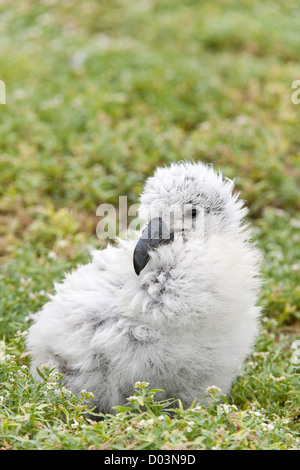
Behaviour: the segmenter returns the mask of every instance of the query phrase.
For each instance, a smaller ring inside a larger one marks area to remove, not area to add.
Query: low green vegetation
[[[0,79],[6,83],[6,104],[0,106],[0,447],[6,449],[300,449],[300,105],[292,102],[292,82],[300,79],[299,52],[299,6],[297,1],[222,0],[218,2],[186,0],[98,1],[21,0],[17,2],[0,2],[0,40],[1,58]],[[61,377],[48,370],[41,370],[42,381],[38,384],[29,373],[29,360],[25,346],[26,333],[32,318],[53,291],[53,283],[61,280],[65,272],[89,260],[90,247],[103,248],[103,244],[96,236],[96,207],[103,202],[118,204],[119,195],[128,195],[128,204],[136,203],[144,181],[157,166],[184,159],[208,162],[235,181],[237,189],[249,207],[249,222],[254,226],[254,236],[264,256],[261,302],[263,313],[259,336],[252,355],[246,362],[224,403],[217,403],[215,389],[207,390],[212,399],[209,408],[195,402],[190,409],[175,408],[175,403],[159,403],[146,383],[139,383],[127,407],[118,408],[116,416],[105,416],[95,423],[86,414],[89,390],[77,398],[64,388]]]

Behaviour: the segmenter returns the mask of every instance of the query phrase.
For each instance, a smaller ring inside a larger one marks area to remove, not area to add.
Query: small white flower
[[[57,259],[57,256],[55,252],[54,251],[50,251],[48,254],[48,258],[55,260]]]
[[[269,379],[270,378],[275,381],[277,382],[286,380],[286,377],[285,376],[275,377],[271,372],[269,375]]]
[[[206,389],[206,393],[210,394],[214,394],[213,395],[221,392],[221,389],[218,387],[214,385],[212,385]]]
[[[26,338],[28,336],[28,332],[27,330],[23,331],[22,330],[18,330],[15,335],[17,337]]]
[[[269,356],[269,352],[267,351],[263,352],[254,352],[253,355],[254,358],[260,358],[265,359]]]
[[[24,319],[27,323],[28,322],[36,318],[36,314],[30,313],[29,311],[28,315],[25,316]]]
[[[136,382],[134,387],[136,388],[145,387],[149,386],[149,382],[144,382],[146,381],[140,382],[142,381],[138,381]]]
[[[291,226],[296,228],[300,228],[300,220],[294,218],[293,217],[290,221]]]
[[[192,430],[192,428],[188,426],[186,429],[187,432],[191,432]]]
[[[128,432],[132,430],[133,428],[134,427],[130,426],[126,428],[125,431],[129,431]]]
[[[163,419],[164,421],[164,417],[165,416],[162,415],[158,416],[158,420],[162,421]]]
[[[63,239],[61,239],[57,241],[57,245],[61,248],[65,248],[68,244],[68,241]]]
[[[89,392],[84,389],[82,391],[81,389],[81,394],[82,398],[87,399],[85,400],[89,399],[93,399],[94,398],[94,394],[91,392]]]
[[[35,300],[38,294],[37,292],[29,292],[28,296],[30,297],[28,298]]]
[[[202,410],[202,406],[200,405],[198,405],[194,407],[193,410],[195,411]]]
[[[252,361],[248,361],[247,364],[249,366],[253,368],[254,368],[258,365],[256,363]]]
[[[22,277],[20,279],[20,283],[23,285],[28,285],[32,280],[32,278],[28,277],[30,278],[26,278]]]
[[[72,428],[76,428],[79,424],[74,418],[74,423],[71,424],[71,426]]]
[[[57,379],[59,378],[59,374],[57,370],[58,369],[55,369],[51,371],[49,375],[49,377],[51,377],[53,379]]]
[[[147,422],[145,419],[141,419],[143,420],[140,420],[138,424],[141,426],[142,426],[146,427],[148,423]]]
[[[261,426],[264,432],[265,430],[265,432],[268,431],[273,430],[274,429],[274,425],[271,423],[262,423]]]
[[[16,357],[13,355],[8,354],[4,356],[5,361],[9,362],[13,362],[13,359]]]
[[[226,414],[229,414],[231,411],[231,406],[227,404],[221,404],[220,407]]]

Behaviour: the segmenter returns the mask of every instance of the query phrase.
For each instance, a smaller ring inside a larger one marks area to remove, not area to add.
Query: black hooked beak
[[[161,218],[156,218],[151,220],[147,227],[143,230],[142,235],[137,244],[135,248],[133,258],[134,268],[137,275],[139,275],[142,270],[146,265],[150,259],[148,251],[153,250],[163,244],[167,244],[174,240],[174,231],[170,231],[163,222]]]

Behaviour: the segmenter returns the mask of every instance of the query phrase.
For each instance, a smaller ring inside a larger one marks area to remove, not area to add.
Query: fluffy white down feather
[[[145,220],[157,215],[167,220],[170,213],[188,203],[199,210],[204,208],[204,237],[192,229],[178,233],[174,240],[150,252],[150,260],[138,276],[133,268],[133,254],[137,240],[120,240],[117,247],[108,246],[105,250],[93,252],[92,261],[69,274],[61,284],[55,286],[56,293],[38,314],[35,323],[30,327],[27,344],[32,357],[32,372],[38,377],[35,369],[43,364],[54,366],[64,375],[66,387],[78,394],[84,389],[95,395],[92,405],[102,412],[113,412],[112,407],[123,404],[132,393],[136,381],[147,381],[152,388],[164,389],[165,393],[159,398],[180,398],[185,406],[189,406],[195,398],[199,401],[209,386],[216,385],[226,394],[255,340],[260,310],[257,304],[260,287],[260,254],[251,241],[249,229],[242,224],[246,210],[233,191],[233,183],[215,172],[212,167],[199,163],[183,162],[159,169],[147,181],[142,195],[139,216]]]

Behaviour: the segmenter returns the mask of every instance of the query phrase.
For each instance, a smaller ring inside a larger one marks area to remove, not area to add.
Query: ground
[[[297,1],[222,0],[218,2],[186,0],[96,1],[21,0],[17,2],[3,0],[0,4],[1,79],[6,85],[6,104],[0,104],[0,379],[0,447],[10,449],[75,449],[79,448],[182,449],[292,449],[300,446],[300,197],[300,107],[292,83],[300,78],[299,53],[300,44],[299,27],[300,14]],[[79,399],[71,395],[49,371],[40,371],[45,381],[38,385],[30,375],[24,342],[33,314],[41,307],[65,271],[88,260],[90,247],[102,248],[105,244],[96,237],[96,207],[102,203],[118,204],[118,195],[128,195],[128,204],[136,203],[145,178],[159,165],[184,159],[208,162],[234,180],[238,189],[250,208],[249,221],[254,227],[254,235],[264,257],[262,294],[263,318],[255,349],[234,384],[227,403],[220,405],[215,402],[207,409],[196,403],[190,410],[179,410],[169,417],[145,384],[138,385],[136,395],[128,401],[139,406],[134,414],[120,408],[118,415],[93,423],[85,419],[83,402],[88,396],[88,391]],[[138,409],[146,404],[147,412]]]

